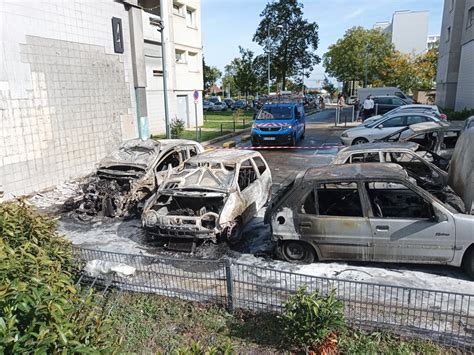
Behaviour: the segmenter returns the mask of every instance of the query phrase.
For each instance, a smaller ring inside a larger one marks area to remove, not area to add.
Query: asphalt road
[[[326,165],[330,162],[339,149],[334,146],[340,146],[340,135],[344,129],[343,127],[334,128],[335,109],[329,109],[310,115],[306,117],[306,131],[305,138],[297,142],[297,146],[302,148],[289,149],[284,147],[280,148],[267,149],[258,147],[257,149],[265,158],[271,169],[274,183],[279,184],[288,178],[294,176],[299,172],[311,167]],[[245,142],[238,142],[237,147],[240,148],[251,147],[250,141]],[[222,142],[214,145],[215,149],[221,147]],[[350,121],[350,112],[345,113]],[[307,149],[305,147],[320,147]]]

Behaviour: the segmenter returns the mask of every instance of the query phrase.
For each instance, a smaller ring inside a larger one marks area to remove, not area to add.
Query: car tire
[[[226,229],[226,238],[229,245],[233,246],[237,245],[241,242],[242,238],[242,224],[238,221],[233,221],[230,226]]]
[[[313,263],[316,259],[316,255],[314,250],[310,244],[296,240],[292,240],[288,241],[283,241],[278,244],[279,251],[278,251],[285,261],[298,264],[308,264]]]
[[[463,265],[462,265],[464,270],[468,275],[471,279],[474,279],[474,246],[471,246],[464,256],[463,261]]]
[[[259,145],[255,140],[251,140],[251,145],[254,147],[258,147]]]
[[[303,133],[301,137],[302,141],[305,137],[305,126],[303,132]]]
[[[352,141],[352,145],[356,145],[361,144],[368,143],[368,140],[365,138],[360,137],[358,138],[357,138]]]
[[[296,141],[297,143],[295,135],[292,135],[289,145],[292,146],[296,146]]]

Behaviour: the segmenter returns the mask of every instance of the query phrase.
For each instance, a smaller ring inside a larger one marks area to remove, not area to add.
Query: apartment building
[[[377,22],[373,27],[374,29],[378,29],[388,34],[391,41],[394,45],[396,49],[403,53],[414,55],[418,55],[427,50],[428,42],[428,27],[429,11],[396,11],[392,16],[392,22]]]
[[[94,169],[95,164],[124,140],[138,137],[140,133],[163,133],[165,129],[163,75],[167,74],[169,112],[171,117],[183,118],[189,127],[202,120],[202,110],[200,101],[196,110],[191,95],[194,90],[202,91],[202,62],[199,0],[185,0],[178,2],[171,0],[150,0],[42,1],[17,0],[0,2],[0,22],[3,28],[0,45],[0,189],[8,193],[20,195],[51,187],[63,181],[86,175]],[[163,74],[161,33],[156,25],[157,21],[164,26],[163,32],[167,69]],[[160,17],[161,5],[165,13],[162,22]]]
[[[437,72],[436,102],[439,106],[457,110],[470,109],[474,108],[474,0],[445,0],[444,4]]]

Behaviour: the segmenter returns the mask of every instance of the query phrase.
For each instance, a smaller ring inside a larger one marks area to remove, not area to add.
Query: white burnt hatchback
[[[219,150],[205,152],[189,159],[184,166],[168,176],[158,190],[145,204],[142,219],[142,224],[150,235],[169,241],[168,247],[174,249],[171,245],[181,241],[195,242],[199,240],[210,240],[214,242],[226,240],[230,243],[236,243],[240,241],[243,227],[250,219],[254,217],[270,198],[272,181],[270,169],[262,156],[259,152],[242,150]]]

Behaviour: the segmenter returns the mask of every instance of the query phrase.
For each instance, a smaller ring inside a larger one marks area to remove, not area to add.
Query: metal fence
[[[318,290],[323,295],[335,290],[337,298],[344,303],[346,319],[351,326],[367,329],[388,329],[399,334],[427,338],[445,345],[453,346],[472,351],[474,350],[474,295],[415,288],[404,287],[311,276],[238,263],[230,259],[220,260],[209,260],[124,254],[86,249],[74,248],[75,256],[83,268],[89,263],[99,260],[104,261],[108,265],[126,264],[136,269],[132,276],[124,276],[116,272],[101,273],[96,275],[84,273],[81,277],[103,285],[118,287],[123,290],[152,293],[189,300],[216,303],[227,307],[229,311],[239,308],[257,311],[270,311],[279,312],[288,296],[296,291],[300,285],[306,285],[308,291]]]

